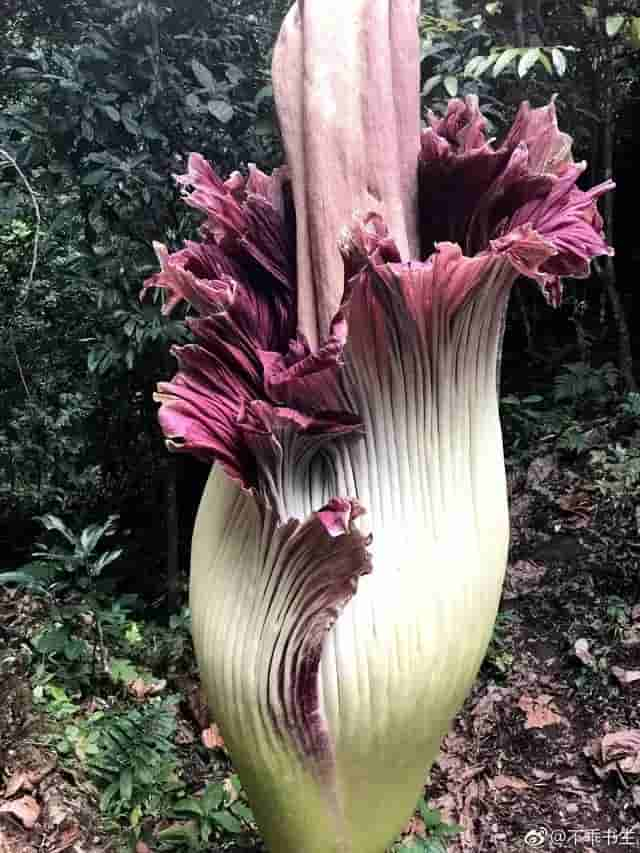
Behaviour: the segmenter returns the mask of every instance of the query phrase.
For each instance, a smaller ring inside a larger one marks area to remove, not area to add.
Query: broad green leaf
[[[90,142],[94,140],[94,128],[93,124],[89,121],[83,118],[81,121],[81,132],[82,136]]]
[[[501,53],[494,66],[492,74],[495,79],[513,60],[519,53],[518,48],[508,48]]]
[[[236,802],[230,807],[234,814],[246,823],[250,824],[256,822],[252,811],[244,802]]]
[[[192,849],[197,849],[199,841],[196,829],[193,825],[189,824],[171,826],[158,832],[157,836],[160,841],[171,842],[188,845]]]
[[[80,543],[85,553],[89,553],[92,551],[99,540],[103,532],[100,525],[93,524],[83,530],[80,537]]]
[[[63,651],[64,657],[69,661],[75,661],[81,658],[87,648],[85,642],[82,640],[74,638],[69,638],[65,644]]]
[[[222,785],[218,783],[210,783],[207,787],[202,797],[202,807],[205,814],[206,814],[219,808],[224,796],[224,790]]]
[[[122,548],[102,553],[91,568],[91,574],[94,576],[99,575],[103,568],[117,560],[123,552]]]
[[[616,36],[625,22],[625,17],[622,15],[611,15],[606,17],[605,22],[605,27],[607,35],[612,38]]]
[[[428,806],[424,801],[421,801],[419,805],[419,809],[424,822],[427,829],[433,829],[441,824],[441,814],[439,810],[430,808]]]
[[[105,351],[102,349],[95,349],[95,348],[89,351],[87,362],[87,366],[90,373],[96,372],[98,368],[100,363],[103,359],[105,355]]]
[[[20,586],[26,586],[34,590],[41,592],[46,592],[45,587],[27,573],[20,571],[12,571],[10,572],[0,573],[0,585],[11,583],[12,585],[14,583]]]
[[[423,841],[423,853],[447,853],[446,848],[442,841],[438,838],[428,838]]]
[[[234,115],[234,108],[228,101],[220,100],[210,100],[207,104],[208,111],[219,121],[224,124],[228,123]]]
[[[119,784],[117,781],[110,784],[103,793],[100,802],[100,807],[103,812],[108,811],[109,807],[119,791]]]
[[[458,80],[456,76],[450,75],[445,77],[443,83],[444,87],[447,92],[452,98],[457,96],[458,90]]]
[[[273,98],[273,88],[271,84],[262,87],[257,93],[254,99],[254,103],[257,105],[261,103],[263,100]]]
[[[422,92],[424,96],[428,95],[442,80],[442,74],[437,74],[429,78],[428,78],[423,87]]]
[[[136,120],[126,116],[123,113],[122,118],[122,122],[125,128],[130,134],[134,135],[138,135],[141,131],[141,126]]]
[[[185,814],[191,814],[199,817],[203,817],[205,813],[201,801],[192,797],[188,797],[180,800],[176,803],[173,809],[176,813]]]
[[[105,169],[97,169],[99,170],[94,170],[84,175],[81,181],[82,184],[86,186],[94,186],[103,183],[109,176],[110,172]]]
[[[439,827],[439,831],[441,835],[446,836],[453,836],[463,832],[463,827],[458,824],[448,824],[444,823]]]
[[[210,815],[210,817],[219,827],[232,834],[239,834],[244,830],[239,820],[227,811],[219,811]]]
[[[76,540],[74,535],[59,517],[52,514],[46,514],[37,518],[47,530],[55,530],[62,534],[71,544],[75,545]]]
[[[553,68],[551,62],[548,57],[542,49],[539,56],[538,60],[543,66],[548,73],[552,75],[553,73]]]
[[[196,59],[192,59],[191,63],[191,67],[195,77],[202,86],[210,92],[214,93],[216,89],[216,83],[211,71]]]
[[[636,48],[640,48],[640,17],[632,17],[630,20],[630,38],[632,45]]]
[[[483,58],[478,64],[474,71],[474,77],[480,77],[497,59],[500,54],[493,54],[493,53],[488,56]]]
[[[109,667],[109,675],[114,682],[121,682],[125,684],[135,680],[140,677],[140,673],[131,662],[130,660],[115,657],[111,657]]]
[[[476,69],[479,64],[485,57],[481,56],[476,56],[469,60],[465,66],[464,74],[468,76],[472,76],[475,72]]]
[[[194,112],[199,112],[202,108],[202,103],[200,99],[196,93],[192,92],[187,95],[185,101],[186,105]]]
[[[32,81],[37,79],[41,76],[41,72],[36,69],[28,67],[17,67],[12,69],[11,70],[8,76],[13,79],[28,81]]]
[[[231,84],[235,86],[242,80],[246,77],[245,73],[237,66],[231,63],[228,63],[225,75]]]
[[[551,52],[552,59],[553,65],[557,72],[559,76],[563,76],[566,70],[567,65],[566,58],[563,52],[558,48],[554,47]]]
[[[523,54],[518,64],[518,74],[520,78],[523,78],[537,61],[540,57],[540,48],[530,48]]]
[[[118,109],[108,104],[100,105],[101,110],[113,121],[117,124],[120,120],[120,113]]]
[[[120,775],[119,782],[119,790],[121,799],[126,803],[130,802],[133,792],[133,776],[130,768],[126,768]]]

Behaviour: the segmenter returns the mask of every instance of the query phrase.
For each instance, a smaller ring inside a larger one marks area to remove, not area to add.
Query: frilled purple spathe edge
[[[338,372],[346,336],[346,324],[336,317],[329,340],[313,354],[303,336],[295,333],[296,299],[293,269],[295,224],[287,200],[287,170],[278,170],[270,177],[251,166],[247,180],[236,172],[224,183],[200,155],[190,155],[188,173],[178,179],[185,188],[186,202],[207,214],[201,228],[202,243],[188,242],[183,249],[170,255],[161,243],[155,246],[162,270],[146,282],[144,290],[156,286],[167,293],[163,312],[168,314],[184,300],[200,315],[186,320],[196,343],[172,349],[180,368],[171,382],[160,383],[156,397],[161,404],[159,419],[170,450],[189,452],[206,462],[218,461],[227,473],[249,489],[259,489],[259,474],[265,457],[282,452],[278,447],[290,430],[300,432],[303,448],[308,441],[361,432],[359,417],[344,408],[338,389]]]
[[[607,181],[585,193],[576,185],[586,166],[571,159],[571,138],[558,130],[554,101],[544,107],[533,109],[526,102],[522,104],[511,129],[503,143],[495,148],[485,138],[486,122],[479,111],[477,98],[470,96],[464,100],[452,100],[444,118],[429,117],[430,128],[423,131],[419,167],[421,246],[426,255],[436,243],[444,240],[459,243],[467,255],[474,255],[486,249],[491,240],[504,236],[517,227],[529,225],[552,244],[556,250],[537,278],[547,300],[555,306],[561,301],[561,277],[586,277],[590,262],[595,256],[614,253],[604,238],[602,221],[595,203],[600,196],[614,187],[613,181]]]
[[[614,185],[609,181],[585,192],[576,186],[585,165],[572,163],[570,138],[558,130],[554,103],[535,110],[523,104],[505,141],[495,148],[485,137],[486,122],[475,98],[451,101],[444,118],[429,117],[429,127],[423,132],[418,164],[420,197],[419,212],[422,261],[403,260],[381,217],[372,213],[351,224],[338,236],[345,267],[345,295],[326,338],[314,352],[296,326],[295,217],[286,168],[267,176],[252,165],[246,178],[236,171],[224,182],[199,154],[190,155],[187,174],[178,177],[186,202],[206,214],[200,229],[201,239],[172,254],[161,244],[155,245],[161,268],[143,288],[158,287],[166,291],[165,314],[186,300],[200,315],[187,321],[196,343],[173,349],[179,368],[173,381],[159,384],[160,422],[170,449],[192,453],[208,462],[217,461],[246,488],[256,489],[267,457],[279,458],[292,430],[300,432],[301,444],[363,431],[357,413],[349,410],[340,372],[347,350],[372,337],[362,334],[364,326],[377,330],[382,341],[390,309],[389,292],[395,289],[415,316],[428,313],[436,302],[453,314],[476,288],[484,285],[494,264],[507,262],[512,270],[534,279],[552,305],[560,302],[562,276],[587,276],[592,257],[613,252],[604,239],[596,200]]]

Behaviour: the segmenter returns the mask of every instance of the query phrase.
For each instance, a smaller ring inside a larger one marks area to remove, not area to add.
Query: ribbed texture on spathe
[[[384,322],[387,338],[374,340],[376,324],[355,323],[345,354],[343,394],[365,424],[363,439],[338,439],[296,466],[285,466],[281,473],[286,487],[279,510],[300,520],[319,508],[332,495],[356,496],[368,514],[356,523],[371,534],[372,573],[360,578],[357,590],[326,635],[319,665],[318,686],[323,748],[295,736],[300,712],[288,701],[276,674],[296,671],[292,644],[310,601],[290,592],[302,578],[326,572],[318,553],[299,553],[291,560],[290,540],[298,522],[283,525],[221,471],[213,470],[194,533],[191,599],[195,643],[214,718],[220,725],[269,845],[280,853],[379,853],[407,821],[448,723],[470,687],[491,634],[506,560],[508,521],[495,381],[498,333],[513,273],[505,258],[491,265],[487,278],[452,316],[444,299],[414,317],[402,300],[393,301]]]

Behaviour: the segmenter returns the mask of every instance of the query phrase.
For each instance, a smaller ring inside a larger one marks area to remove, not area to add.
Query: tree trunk
[[[170,613],[178,611],[180,603],[180,575],[179,552],[179,517],[177,495],[177,468],[176,459],[170,457],[165,460],[165,485],[167,544],[167,608]]]
[[[596,267],[606,291],[618,337],[618,360],[626,391],[638,391],[633,369],[633,359],[630,334],[627,319],[617,286],[615,266],[612,257],[607,256]],[[605,181],[613,177],[613,155],[615,127],[615,112],[612,99],[605,95],[602,128],[601,132],[602,162]],[[613,240],[614,208],[614,193],[607,193],[604,198],[604,219],[606,231],[609,240]],[[613,80],[607,79],[607,83],[613,87]],[[604,91],[611,91],[608,85]]]
[[[599,272],[600,277],[604,285],[606,293],[610,303],[612,314],[617,331],[618,339],[618,359],[620,372],[627,392],[637,392],[638,386],[634,374],[634,369],[630,334],[626,315],[616,283],[615,269],[612,259],[607,257]]]
[[[613,175],[613,164],[616,114],[614,93],[617,89],[614,70],[615,48],[605,31],[605,22],[608,11],[607,1],[596,0],[595,5],[598,21],[599,45],[595,58],[594,112],[601,115],[599,139],[602,158],[601,164],[604,180],[612,179]],[[603,260],[598,259],[594,266],[604,286],[605,292],[609,301],[618,339],[618,363],[626,391],[637,391],[637,385],[634,374],[631,340],[627,319],[617,286],[615,266],[612,257],[606,256]],[[614,213],[614,195],[610,192],[604,196],[603,207],[605,232],[609,240],[613,241]]]

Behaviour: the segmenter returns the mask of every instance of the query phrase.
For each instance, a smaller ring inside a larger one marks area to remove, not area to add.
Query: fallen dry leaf
[[[28,790],[32,790],[33,786],[29,780],[27,771],[20,770],[13,773],[6,785],[5,797],[9,798],[12,797],[22,789]]]
[[[605,735],[601,742],[601,750],[602,758],[605,763],[615,760],[622,771],[626,773],[635,774],[640,773],[640,729],[628,729]]]
[[[464,771],[458,776],[457,781],[462,785],[464,785],[471,780],[475,778],[485,771],[486,767],[484,764],[479,764],[466,767]]]
[[[556,776],[555,772],[546,771],[538,768],[533,768],[532,772],[534,776],[542,782],[546,782],[551,780]]]
[[[640,625],[634,624],[629,628],[624,631],[624,635],[622,639],[622,644],[625,646],[629,646],[640,645]]]
[[[611,667],[611,671],[621,685],[627,685],[639,680],[640,680],[640,670],[626,670],[620,667],[614,666]]]
[[[584,782],[575,775],[572,775],[556,779],[557,787],[563,790],[582,792],[582,791],[591,790],[590,786],[584,784]]]
[[[518,707],[526,713],[525,729],[541,728],[561,723],[563,718],[557,713],[557,709],[552,703],[552,697],[545,694],[541,695],[536,698],[523,694],[518,703]]]
[[[595,760],[594,771],[600,778],[604,778],[612,772],[617,772],[635,775],[640,773],[640,729],[626,729],[604,735],[601,739],[597,738],[591,741],[584,749],[584,753]]]
[[[147,683],[141,677],[132,681],[127,684],[128,689],[131,695],[139,701],[143,701],[148,696],[152,696],[156,695],[164,690],[167,683],[165,679],[155,682]]]
[[[538,586],[543,579],[547,571],[546,567],[538,563],[531,560],[519,560],[514,563],[507,566],[505,599],[514,599],[527,594]]]
[[[137,841],[135,848],[135,853],[151,853],[151,851],[147,844],[143,841]]]
[[[175,736],[175,742],[180,745],[190,744],[194,742],[196,738],[189,723],[185,720],[181,718],[177,718],[177,726]]]
[[[458,814],[456,805],[456,801],[452,793],[448,792],[433,800],[433,806],[440,811],[443,822],[448,823],[457,823],[457,818]]]
[[[15,817],[21,822],[25,829],[31,829],[36,823],[40,814],[40,807],[33,797],[26,795],[18,799],[6,802],[0,805],[0,813],[4,813],[9,814]]]
[[[554,472],[558,470],[555,456],[552,454],[548,454],[535,458],[530,464],[527,471],[526,484],[529,489],[534,489],[545,492],[546,490],[540,488],[541,484]]]
[[[201,739],[204,746],[209,749],[224,749],[225,747],[224,741],[220,733],[217,725],[213,723],[206,729],[201,732]]]
[[[57,762],[55,757],[38,767],[30,770],[21,769],[15,770],[7,783],[4,795],[7,799],[13,796],[21,790],[32,791],[55,767]]]
[[[560,508],[574,517],[571,523],[573,527],[578,528],[588,526],[593,508],[593,503],[589,496],[583,492],[578,492],[567,495],[563,495],[557,498],[556,501]]]
[[[188,706],[194,720],[198,725],[201,730],[206,729],[209,725],[209,709],[203,689],[197,684],[192,682],[186,691]]]
[[[530,786],[526,781],[518,777],[503,775],[499,775],[489,780],[489,781],[492,786],[498,790],[506,789],[519,790],[527,790]]]
[[[595,668],[596,662],[590,651],[589,642],[586,638],[579,638],[574,645],[574,654],[584,665]]]
[[[48,849],[48,853],[62,853],[74,844],[80,836],[80,828],[76,823],[62,830],[54,846]]]
[[[410,819],[403,833],[407,835],[415,835],[424,836],[426,830],[426,826],[423,819],[421,817],[414,815]]]

